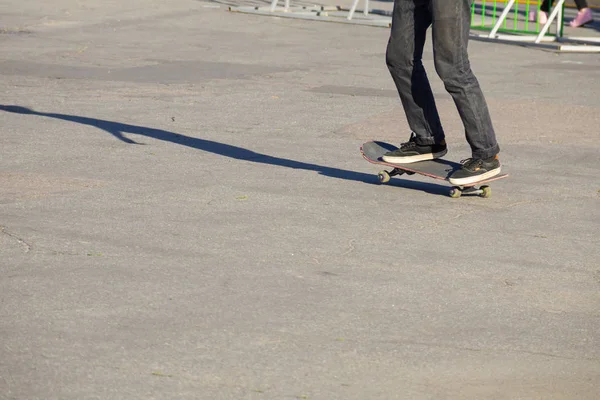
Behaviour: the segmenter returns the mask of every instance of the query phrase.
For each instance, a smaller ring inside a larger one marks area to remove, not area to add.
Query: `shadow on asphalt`
[[[144,136],[188,147],[234,159],[291,168],[317,172],[322,175],[334,178],[361,182],[371,184],[379,185],[378,179],[375,173],[369,174],[336,168],[282,158],[259,153],[243,148],[218,142],[187,136],[164,130],[85,117],[53,113],[38,112],[25,107],[10,105],[0,105],[1,111],[19,114],[45,117],[58,119],[95,127],[105,131],[122,141],[129,144],[138,145],[143,145],[123,135],[126,133]],[[447,195],[449,187],[433,183],[425,183],[417,181],[400,179],[393,179],[388,185],[404,188],[423,191],[432,194]]]

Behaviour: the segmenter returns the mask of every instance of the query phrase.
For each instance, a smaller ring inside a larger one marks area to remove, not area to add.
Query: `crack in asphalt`
[[[32,245],[27,242],[18,236],[6,230],[6,227],[0,225],[0,232],[14,239],[20,244],[24,247],[26,253],[30,252],[32,249]]]

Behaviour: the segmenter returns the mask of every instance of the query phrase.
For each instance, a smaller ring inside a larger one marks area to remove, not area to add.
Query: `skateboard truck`
[[[452,198],[458,198],[462,195],[479,195],[480,197],[487,198],[491,197],[491,188],[487,185],[483,185],[478,188],[474,187],[479,183],[475,183],[475,184],[467,186],[453,186],[448,195]],[[393,168],[391,171],[383,170],[378,173],[378,178],[380,183],[383,184],[388,183],[393,176],[399,176],[404,174],[411,175],[415,174],[415,172],[405,170],[398,168]]]
[[[406,173],[408,175],[412,175],[416,173],[414,172],[408,171],[397,168],[392,169],[394,170],[388,171],[384,170],[380,171],[378,175],[379,181],[381,184],[389,182],[391,177],[394,176],[398,176]]]
[[[477,188],[474,186],[470,186],[466,187],[462,186],[454,186],[449,192],[449,196],[452,198],[457,198],[462,197],[460,196],[464,194],[473,195],[478,195],[484,198],[489,198],[491,195],[491,189],[488,185],[484,185]]]

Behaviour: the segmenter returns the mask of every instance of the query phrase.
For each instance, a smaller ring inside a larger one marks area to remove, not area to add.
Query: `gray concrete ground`
[[[1,1],[0,118],[0,399],[597,399],[600,392],[600,268],[599,263],[600,167],[600,56],[563,54],[481,42],[470,43],[472,63],[486,93],[502,149],[501,159],[511,178],[493,184],[493,198],[448,199],[446,183],[411,176],[380,187],[376,182],[377,167],[362,160],[358,150],[362,142],[375,138],[399,143],[408,137],[408,129],[384,62],[387,29],[231,14],[222,3],[186,0],[72,1]],[[457,111],[433,71],[429,46],[425,55],[448,138],[451,159],[469,157]]]

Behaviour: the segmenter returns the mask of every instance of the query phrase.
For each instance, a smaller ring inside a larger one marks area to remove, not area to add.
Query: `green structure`
[[[472,28],[498,32],[519,35],[537,35],[543,30],[543,25],[538,21],[530,22],[528,16],[532,13],[538,14],[541,0],[475,0],[472,5],[472,19],[471,24]],[[562,36],[562,21],[558,24],[559,28],[547,32],[548,35],[557,36]],[[560,13],[561,19],[564,13]]]

